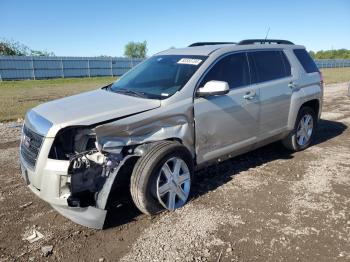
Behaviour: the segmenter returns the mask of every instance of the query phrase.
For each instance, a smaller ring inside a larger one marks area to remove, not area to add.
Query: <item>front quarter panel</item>
[[[123,146],[133,145],[169,139],[175,139],[181,141],[194,156],[193,125],[193,109],[192,98],[186,99],[171,103],[167,103],[167,101],[162,101],[162,107],[119,120],[106,124],[98,126],[95,129],[97,142],[103,148],[111,144]]]

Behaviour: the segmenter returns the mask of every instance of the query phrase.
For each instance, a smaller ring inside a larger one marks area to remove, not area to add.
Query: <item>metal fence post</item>
[[[111,75],[113,78],[113,65],[112,58],[110,58],[110,65]]]
[[[34,59],[32,55],[31,59],[32,65],[32,75],[34,80],[36,80],[35,74],[34,63]]]
[[[90,78],[91,77],[90,68],[90,59],[88,59],[88,77]]]
[[[61,65],[61,77],[64,78],[64,70],[63,63],[63,59],[62,58],[60,59]]]

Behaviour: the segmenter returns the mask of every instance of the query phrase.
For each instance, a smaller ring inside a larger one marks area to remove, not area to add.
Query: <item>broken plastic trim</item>
[[[110,154],[104,155],[96,150],[92,150],[90,151],[81,153],[71,157],[68,172],[71,178],[70,181],[70,195],[67,200],[68,206],[73,207],[80,207],[95,206],[96,202],[96,197],[103,187],[107,179],[115,170],[119,165],[123,157],[121,154]]]
[[[107,210],[104,210],[89,206],[85,208],[75,208],[65,207],[54,205],[52,205],[53,208],[61,214],[76,223],[90,228],[99,229],[103,229],[107,212]]]

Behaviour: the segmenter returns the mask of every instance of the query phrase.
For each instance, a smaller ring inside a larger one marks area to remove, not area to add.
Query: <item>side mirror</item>
[[[197,90],[197,96],[202,97],[218,95],[223,95],[228,93],[229,91],[229,87],[228,83],[224,81],[219,81],[214,80],[207,82],[205,85]]]

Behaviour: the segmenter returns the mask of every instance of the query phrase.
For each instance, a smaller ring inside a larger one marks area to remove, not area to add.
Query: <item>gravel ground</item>
[[[152,218],[140,214],[127,197],[108,217],[109,228],[102,231],[88,229],[75,224],[56,213],[50,206],[33,195],[23,184],[18,166],[18,149],[20,129],[15,123],[0,124],[0,222],[0,261],[180,261],[350,261],[350,129],[350,99],[346,96],[347,84],[328,85],[325,89],[325,100],[322,118],[313,146],[305,151],[291,154],[282,147],[280,143],[275,143],[198,172],[192,200],[184,207],[174,212],[165,212]],[[43,238],[33,243],[24,240],[34,229],[43,234]],[[41,248],[53,245],[52,254],[47,253],[48,257],[43,257]]]

